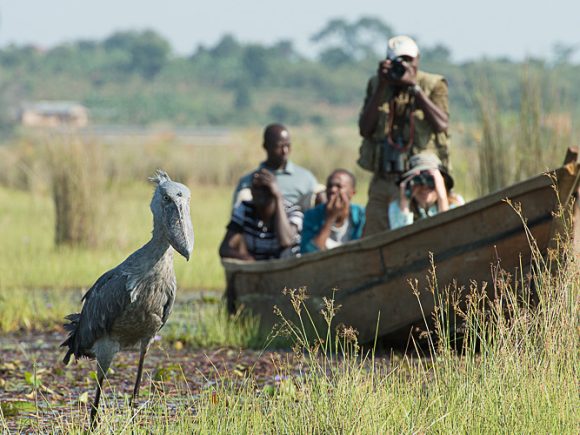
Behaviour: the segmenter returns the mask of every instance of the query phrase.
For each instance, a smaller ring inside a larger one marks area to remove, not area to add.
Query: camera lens
[[[391,66],[389,70],[389,77],[393,79],[397,80],[401,79],[404,74],[405,74],[406,70],[404,63],[404,60],[399,57],[394,59],[391,62]]]

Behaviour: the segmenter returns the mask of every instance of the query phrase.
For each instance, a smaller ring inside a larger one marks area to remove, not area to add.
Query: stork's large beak
[[[193,227],[191,221],[189,204],[184,202],[179,204],[176,204],[168,218],[167,232],[169,241],[175,250],[188,260],[193,250],[194,244],[194,236]]]

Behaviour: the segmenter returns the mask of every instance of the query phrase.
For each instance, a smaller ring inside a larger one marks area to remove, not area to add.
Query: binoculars
[[[395,173],[400,174],[408,170],[408,152],[404,151],[402,152],[389,144],[390,143],[386,140],[382,142],[382,149],[381,164],[383,173]]]

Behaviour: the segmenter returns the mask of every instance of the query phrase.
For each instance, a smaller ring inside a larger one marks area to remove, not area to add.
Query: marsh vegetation
[[[220,295],[225,283],[217,252],[231,206],[232,181],[262,158],[259,131],[232,131],[226,144],[184,143],[173,138],[152,137],[139,144],[103,144],[97,138],[67,142],[60,136],[25,136],[1,147],[0,228],[0,322],[2,353],[0,364],[0,428],[9,433],[22,431],[80,433],[87,423],[87,403],[92,395],[94,366],[86,360],[65,369],[61,364],[62,317],[80,308],[80,296],[99,274],[120,261],[148,238],[151,217],[148,207],[151,189],[144,180],[159,166],[192,188],[192,219],[197,232],[196,247],[191,264],[176,258],[179,297],[176,311],[160,335],[146,369],[144,394],[134,417],[126,404],[131,385],[116,381],[105,399],[101,432],[284,432],[289,433],[334,432],[544,432],[575,433],[578,426],[578,339],[579,267],[572,255],[558,260],[555,274],[548,274],[544,261],[536,262],[535,299],[529,298],[528,280],[513,271],[491,274],[488,284],[476,283],[466,291],[470,304],[458,312],[464,333],[458,338],[448,324],[453,289],[433,291],[439,308],[435,330],[426,333],[421,346],[410,344],[409,353],[389,352],[374,346],[361,348],[352,329],[322,331],[323,341],[311,342],[301,336],[300,325],[286,326],[288,348],[268,348],[272,338],[256,335],[256,318],[226,315]],[[79,167],[91,199],[101,208],[96,238],[89,244],[56,244],[56,186],[63,181],[50,175],[60,167],[52,158],[61,154],[77,162],[66,166],[72,175]],[[354,167],[358,141],[351,129],[324,131],[307,128],[294,130],[293,160],[312,169],[320,180],[336,166]],[[454,147],[455,176],[459,190],[469,199],[491,187],[482,186],[476,141],[481,130],[457,131],[463,145]],[[110,377],[131,380],[136,353],[121,355]],[[541,165],[559,164],[562,157],[561,142],[554,141]],[[356,201],[364,205],[367,175],[357,171],[361,182]],[[97,152],[100,172],[94,176],[83,168]],[[485,285],[496,285],[497,301],[487,301],[481,288]]]

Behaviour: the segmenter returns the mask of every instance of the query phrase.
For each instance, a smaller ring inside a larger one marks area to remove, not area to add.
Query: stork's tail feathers
[[[68,338],[60,346],[63,347],[69,346],[63,361],[66,366],[70,361],[71,356],[74,355],[77,357],[75,350],[76,345],[75,344],[78,326],[79,325],[80,313],[72,313],[64,318],[70,322],[63,325],[65,330],[69,333]]]

